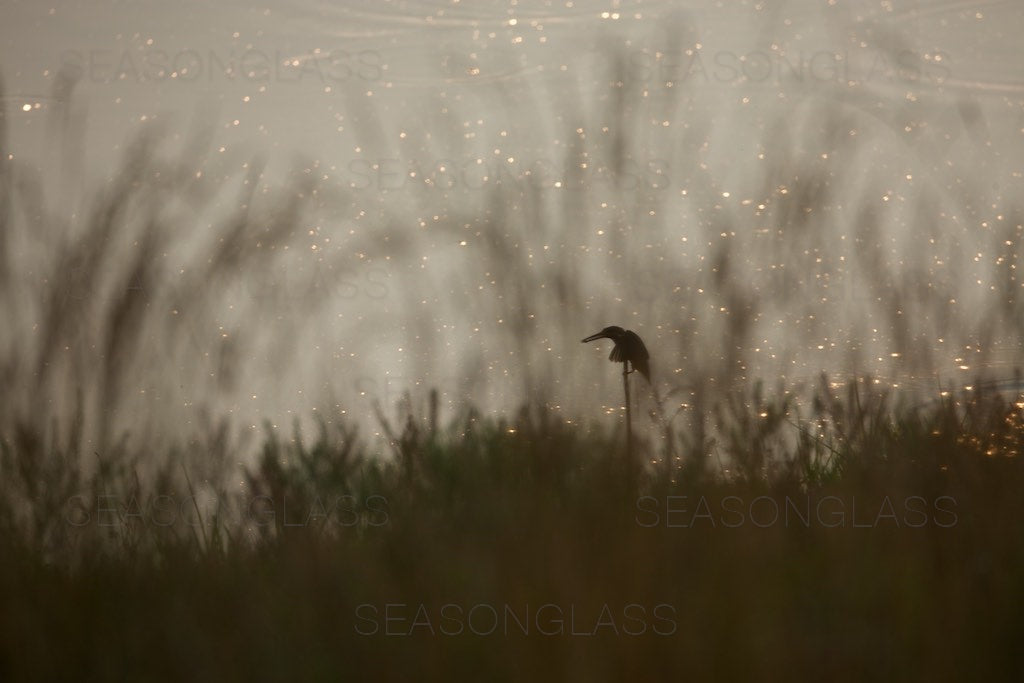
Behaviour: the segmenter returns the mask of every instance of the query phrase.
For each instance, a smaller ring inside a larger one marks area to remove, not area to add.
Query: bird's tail
[[[647,381],[651,384],[649,361],[648,359],[638,359],[631,362],[633,367],[642,374]]]

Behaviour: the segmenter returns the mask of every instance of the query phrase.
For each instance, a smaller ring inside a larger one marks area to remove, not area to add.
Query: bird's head
[[[582,343],[593,341],[598,339],[607,338],[617,342],[625,334],[625,330],[618,326],[607,326],[599,332],[582,340]]]

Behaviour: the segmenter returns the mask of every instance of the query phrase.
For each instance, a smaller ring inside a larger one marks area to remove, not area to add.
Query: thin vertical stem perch
[[[631,431],[631,407],[629,387],[629,377],[628,362],[623,362],[623,382],[625,398],[626,436],[626,455],[627,459],[631,457],[632,438]]]

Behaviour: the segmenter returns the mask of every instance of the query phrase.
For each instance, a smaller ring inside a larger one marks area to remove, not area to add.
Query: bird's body
[[[630,372],[629,367],[639,371],[650,383],[649,354],[642,340],[635,332],[616,326],[609,326],[597,333],[582,340],[583,344],[597,339],[606,338],[613,340],[615,344],[608,360],[614,362],[621,362],[630,365],[623,367],[626,373]]]

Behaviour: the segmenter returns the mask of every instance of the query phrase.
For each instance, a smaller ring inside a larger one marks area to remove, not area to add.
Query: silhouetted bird
[[[597,339],[606,338],[613,340],[615,345],[608,359],[613,362],[629,363],[633,369],[638,370],[650,383],[649,363],[649,354],[641,338],[635,332],[616,326],[609,326],[597,333],[582,340],[583,344]],[[626,371],[630,372],[627,366]]]

